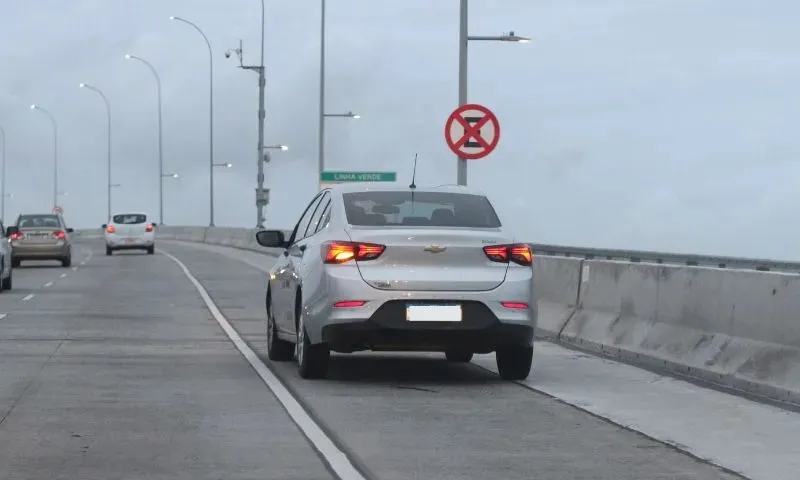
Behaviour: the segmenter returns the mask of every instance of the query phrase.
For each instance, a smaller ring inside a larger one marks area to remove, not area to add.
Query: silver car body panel
[[[351,185],[344,184],[323,191],[317,196],[328,195],[318,203],[328,205],[329,215],[311,214],[309,236],[297,235],[299,239],[279,255],[268,280],[273,313],[279,337],[292,342],[296,342],[295,305],[298,291],[302,291],[300,307],[311,343],[321,343],[323,327],[332,325],[363,322],[371,318],[382,305],[393,300],[429,302],[435,301],[460,302],[479,302],[486,306],[502,325],[516,325],[535,329],[538,317],[534,291],[533,266],[491,262],[481,248],[495,244],[512,244],[519,241],[503,227],[486,229],[450,227],[354,226],[348,224],[343,199],[345,193],[373,190],[382,191],[408,191],[408,187]],[[324,264],[323,259],[325,243],[331,241],[366,242],[387,245],[386,251],[375,260],[337,264]],[[416,192],[434,192],[449,191],[479,195],[483,194],[467,187],[438,187],[434,188],[417,188]],[[334,308],[335,302],[364,301],[364,305],[352,308]],[[527,309],[507,308],[500,302],[517,302],[527,304]]]

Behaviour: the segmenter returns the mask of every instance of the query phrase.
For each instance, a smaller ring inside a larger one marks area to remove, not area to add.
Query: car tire
[[[279,338],[277,332],[274,318],[272,314],[271,301],[269,293],[267,299],[267,342],[268,358],[273,361],[282,362],[292,361],[294,354],[294,344]]]
[[[13,267],[9,272],[8,277],[3,279],[2,280],[2,284],[0,290],[11,290],[13,285]]]
[[[298,372],[301,378],[308,379],[321,379],[326,377],[329,369],[330,361],[330,351],[329,346],[323,343],[317,344],[311,344],[307,332],[302,313],[298,311],[296,354],[298,366]]]
[[[522,380],[528,377],[532,368],[533,346],[515,345],[507,345],[497,349],[496,354],[496,360],[499,376],[505,380]]]
[[[471,352],[460,350],[453,350],[447,351],[445,353],[447,360],[451,362],[462,363],[467,363],[471,361],[473,357],[473,353]]]
[[[106,256],[111,256],[113,253],[113,249],[107,246],[106,247]]]
[[[62,267],[70,267],[72,263],[71,260],[71,255],[61,259]]]
[[[149,255],[153,255],[155,251],[155,247],[153,246],[147,248],[147,254]]]
[[[21,260],[12,258],[12,268],[15,267],[20,267],[21,265]]]

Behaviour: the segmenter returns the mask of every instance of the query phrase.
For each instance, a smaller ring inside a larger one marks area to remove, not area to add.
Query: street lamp
[[[98,94],[102,99],[106,106],[107,120],[107,214],[107,218],[111,218],[111,188],[112,190],[111,179],[112,151],[112,136],[111,113],[111,109],[109,101],[103,92],[97,88],[85,83],[80,83],[78,87],[90,90]]]
[[[155,68],[147,61],[140,57],[129,54],[125,54],[124,59],[135,60],[147,66],[155,78],[157,89],[158,130],[158,152],[159,174],[159,224],[164,225],[163,202],[163,148],[162,109],[162,90],[160,78]]]
[[[357,119],[361,116],[350,112],[343,114],[325,114],[325,43],[326,39],[325,32],[326,0],[321,0],[320,50],[320,62],[319,107],[318,130],[318,183],[321,190],[321,177],[324,170],[324,138],[325,119],[329,117],[341,117]]]
[[[211,166],[215,167],[230,168],[231,168],[233,164],[229,163],[216,163]]]
[[[214,121],[213,108],[213,51],[209,40],[205,33],[194,23],[180,17],[170,15],[169,19],[187,24],[196,30],[202,37],[208,47],[209,55],[209,176],[210,188],[209,192],[210,214],[209,226],[214,227],[214,158],[213,125]]]
[[[270,146],[265,146],[262,148],[267,149],[271,149],[275,150],[288,151],[289,149],[289,147],[285,145],[268,145]]]
[[[264,170],[262,162],[262,155],[264,139],[265,103],[265,69],[264,60],[265,38],[265,4],[264,0],[260,0],[261,6],[261,36],[260,59],[259,65],[244,65],[243,60],[243,56],[242,41],[239,42],[239,48],[227,51],[225,54],[226,58],[230,57],[231,53],[236,53],[239,59],[240,67],[244,70],[250,70],[258,73],[258,89],[259,93],[258,120],[257,161],[257,192],[262,192],[264,188]],[[257,209],[257,217],[256,228],[263,228],[264,219],[264,209],[268,202],[261,202],[261,197],[257,195],[256,207]]]
[[[29,107],[33,110],[37,110],[45,114],[50,120],[53,126],[54,144],[54,175],[53,198],[53,210],[58,206],[58,130],[57,123],[53,115],[47,110],[36,104],[33,104]]]
[[[495,41],[521,43],[528,43],[532,40],[530,38],[518,36],[512,31],[507,34],[499,36],[470,36],[468,32],[468,0],[460,0],[460,18],[459,41],[459,89],[458,87],[459,106],[467,104],[468,49],[468,41]],[[457,181],[458,185],[467,185],[467,159],[458,156],[457,171]]]
[[[0,125],[0,141],[2,144],[0,147],[1,164],[0,169],[0,173],[2,176],[0,189],[2,197],[0,201],[0,220],[5,220],[5,209],[6,187],[6,136],[4,128]]]
[[[172,174],[162,174],[161,177],[164,178],[178,178],[179,176],[178,174],[174,173]]]

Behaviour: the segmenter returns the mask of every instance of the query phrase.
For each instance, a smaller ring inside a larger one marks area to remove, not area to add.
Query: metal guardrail
[[[530,243],[535,254],[553,256],[559,256],[603,260],[622,260],[631,262],[654,263],[693,266],[706,266],[720,268],[747,269],[761,271],[773,271],[795,273],[800,273],[800,262],[791,262],[774,260],[703,255],[670,253],[663,252],[602,249]]]
[[[664,252],[606,249],[529,243],[535,254],[541,255],[569,257],[586,259],[627,261],[637,263],[653,263],[673,265],[702,266],[720,268],[743,269],[761,271],[773,271],[800,274],[800,262],[793,262],[752,258],[686,254]],[[80,229],[74,233],[80,236],[101,235],[102,231],[98,229]]]

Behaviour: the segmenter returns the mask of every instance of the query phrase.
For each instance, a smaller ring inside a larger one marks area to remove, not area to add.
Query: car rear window
[[[130,225],[146,223],[147,219],[146,215],[142,214],[119,214],[112,217],[112,222],[116,224]]]
[[[60,226],[59,216],[53,215],[42,214],[40,215],[21,215],[18,219],[17,226],[20,228],[59,228]]]
[[[346,215],[349,224],[360,226],[423,226],[446,227],[497,228],[502,225],[489,199],[482,195],[448,192],[415,192],[407,191],[374,191],[347,193],[343,194]]]

